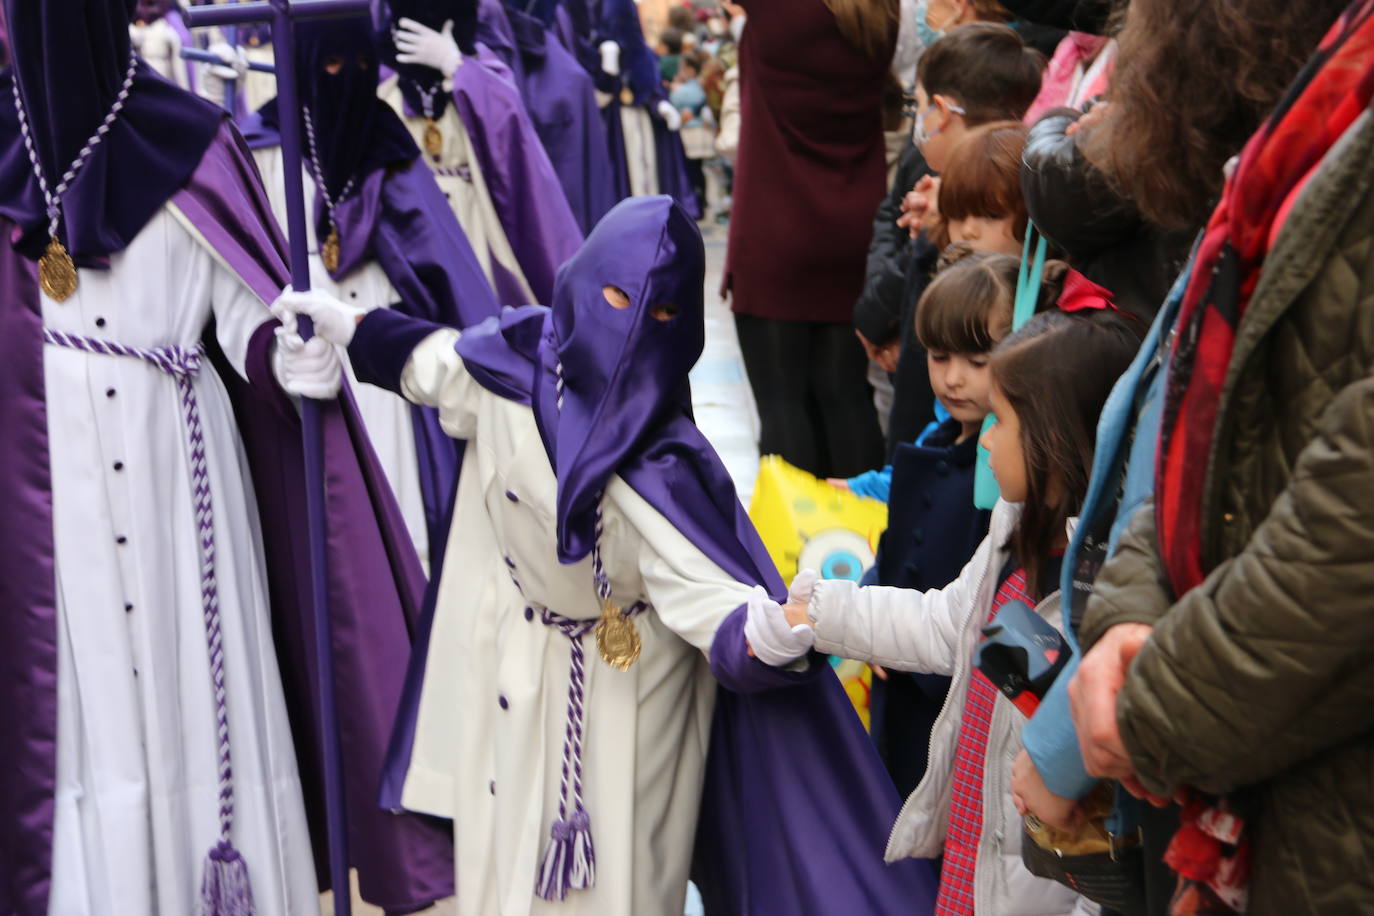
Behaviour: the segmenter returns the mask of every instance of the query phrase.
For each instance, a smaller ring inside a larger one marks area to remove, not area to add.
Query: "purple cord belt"
[[[582,767],[585,720],[586,658],[582,640],[602,622],[602,618],[582,619],[568,618],[540,605],[530,604],[528,612],[538,612],[541,623],[567,637],[570,644],[570,666],[567,717],[562,755],[561,784],[558,818],[552,823],[550,840],[536,877],[536,896],[552,901],[565,899],[569,891],[592,888],[595,883],[595,855],[588,812],[583,799]],[[594,580],[599,597],[605,602],[610,600],[610,584],[601,558],[600,543],[602,531],[601,516],[598,508],[594,553]],[[646,610],[648,605],[640,601],[621,612],[625,618],[633,618]],[[523,594],[523,589],[516,575],[514,562],[508,556],[505,561],[515,588]],[[573,811],[569,818],[569,801]]]
[[[541,865],[536,886],[536,895],[547,900],[564,900],[568,891],[589,888],[595,884],[595,855],[590,833],[590,818],[583,800],[582,768],[585,715],[586,671],[583,638],[597,627],[600,619],[575,619],[562,616],[546,608],[538,607],[541,623],[563,634],[570,642],[570,667],[567,718],[562,756],[561,783],[558,819],[553,822],[549,849]],[[647,606],[639,601],[623,613],[628,617],[638,616]],[[572,817],[567,816],[571,790]]]
[[[142,348],[45,329],[43,338],[47,344],[89,353],[138,359],[173,377],[178,387],[191,460],[193,506],[198,529],[201,567],[201,596],[216,713],[220,841],[209,853],[202,885],[202,912],[208,916],[246,916],[254,911],[246,864],[230,840],[235,808],[224,668],[224,657],[215,562],[214,517],[203,430],[193,380],[203,363],[203,345]]]

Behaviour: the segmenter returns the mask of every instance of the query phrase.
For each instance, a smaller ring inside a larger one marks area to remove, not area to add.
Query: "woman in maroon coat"
[[[724,287],[732,294],[738,334],[762,423],[760,447],[820,476],[846,477],[882,464],[882,440],[866,379],[866,358],[852,327],[852,308],[861,291],[873,212],[887,190],[881,100],[897,32],[899,0],[742,0],[749,17],[740,45],[741,131]]]

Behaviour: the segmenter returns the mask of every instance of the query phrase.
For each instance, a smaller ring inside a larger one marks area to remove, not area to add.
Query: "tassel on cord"
[[[595,856],[590,827],[590,819],[585,811],[576,811],[570,820],[554,820],[551,830],[551,838],[542,861],[536,891],[537,896],[547,901],[563,901],[569,891],[593,888],[595,881]]]
[[[574,813],[572,820],[572,860],[570,872],[570,886],[573,890],[592,888],[595,883],[595,855],[590,828],[590,820],[584,809]]]
[[[255,909],[247,865],[239,852],[228,841],[223,841],[210,850],[205,863],[201,892],[201,916],[254,916]]]

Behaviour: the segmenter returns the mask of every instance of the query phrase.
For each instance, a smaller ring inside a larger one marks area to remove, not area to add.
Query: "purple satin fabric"
[[[426,819],[382,813],[374,803],[385,744],[400,692],[423,580],[399,512],[346,390],[339,402],[324,407],[332,608],[338,707],[349,711],[341,723],[349,808],[350,847],[364,898],[397,913],[414,910],[453,893],[451,843],[446,831]],[[9,701],[0,705],[0,733],[11,763],[0,772],[0,913],[45,916],[51,876],[52,803],[56,761],[56,623],[51,504],[40,308],[33,266],[8,245],[0,248],[0,283],[9,293],[0,320],[9,347],[0,367],[0,414],[8,446],[0,452],[0,498],[7,510],[0,514],[0,605],[12,611],[0,615],[0,687]],[[327,878],[319,734],[299,423],[294,409],[270,378],[271,320],[254,335],[247,358],[249,382],[232,372],[210,340],[212,357],[233,401],[257,495],[272,601],[274,634],[322,881]],[[274,299],[286,281],[283,246],[249,155],[227,124],[174,202],[219,254],[266,303]]]
[[[518,91],[490,68],[470,62],[456,71],[452,97],[468,134],[495,209],[518,263],[538,302],[551,301],[556,271],[579,248],[584,235],[560,187],[558,175],[529,117]],[[508,305],[528,304],[503,295],[500,301]]]
[[[524,75],[521,54],[505,10],[501,0],[478,0],[478,22],[476,36],[478,43],[486,48],[500,60],[512,74],[514,84],[518,87],[523,87]]]
[[[529,115],[557,174],[569,204],[583,232],[588,233],[618,200],[605,130],[596,101],[593,82],[571,54],[539,20],[515,11],[501,10],[498,0],[491,21],[505,21],[515,44],[515,64],[511,64]],[[486,17],[489,3],[483,2],[482,13]]]
[[[53,188],[111,108],[128,66],[130,4],[120,0],[3,0],[14,66],[0,77],[0,215],[22,227],[21,253],[36,260],[48,243],[48,216],[19,127],[11,80],[18,74],[33,137],[49,188]],[[140,63],[124,110],[63,195],[60,236],[79,266],[101,268],[109,254],[123,250],[174,192],[186,182],[217,133],[224,112],[156,75],[146,64]]]
[[[371,252],[401,299],[390,307],[398,312],[446,327],[466,328],[500,312],[498,302],[448,202],[439,189],[427,165],[417,159],[402,170],[388,174],[381,186],[378,217],[371,233]],[[447,514],[461,463],[461,446],[442,432],[435,409],[412,406],[411,410],[431,559],[441,557],[448,534]]]
[[[35,264],[19,255],[9,244],[0,244],[0,287],[6,294],[0,309],[0,339],[6,340],[5,357],[0,363],[0,426],[5,432],[0,461],[0,577],[0,697],[0,745],[6,749],[6,766],[0,770],[0,912],[17,916],[46,916],[51,874],[51,848],[56,780],[57,705],[57,635],[52,505],[43,355],[42,323]],[[18,230],[9,220],[0,220],[0,230],[8,235]]]
[[[561,43],[578,60],[587,74],[595,79],[601,74],[601,62],[595,38],[596,30],[592,21],[592,12],[586,0],[570,0],[559,4],[555,14],[554,27]]]

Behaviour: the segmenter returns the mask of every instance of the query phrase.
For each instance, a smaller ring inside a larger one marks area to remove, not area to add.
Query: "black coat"
[[[1185,261],[1191,241],[1191,234],[1163,232],[1147,223],[1132,204],[1117,193],[1098,170],[1087,161],[1074,137],[1064,132],[1081,114],[1071,108],[1052,109],[1031,128],[1022,159],[1021,182],[1030,218],[1054,246],[1062,251],[1069,263],[1094,282],[1113,292],[1118,307],[1150,323]]]
[[[973,508],[974,476],[977,451],[977,436],[953,446],[960,428],[956,420],[943,425],[925,446],[900,445],[894,457],[888,528],[881,541],[876,566],[876,584],[921,590],[944,587],[955,580],[986,535],[991,513]],[[898,789],[904,796],[912,792],[924,773],[928,758],[929,732],[943,704],[951,680],[941,676],[891,672],[887,682],[875,678],[870,706],[873,737]]]
[[[870,343],[880,347],[897,338],[902,321],[906,283],[906,267],[910,242],[907,230],[896,225],[903,198],[930,169],[914,144],[908,143],[902,151],[888,196],[879,204],[873,220],[873,234],[868,251],[863,292],[854,307],[854,325]]]
[[[1100,35],[1105,33],[1112,7],[1111,0],[1001,0],[1003,6],[1018,19],[1045,26]]]
[[[894,377],[894,396],[888,432],[888,454],[890,463],[899,444],[914,442],[934,418],[934,393],[930,386],[926,352],[915,335],[914,318],[918,302],[935,273],[940,252],[923,236],[909,243],[904,255],[904,275],[901,296],[902,307],[900,331],[901,347],[897,370]]]

